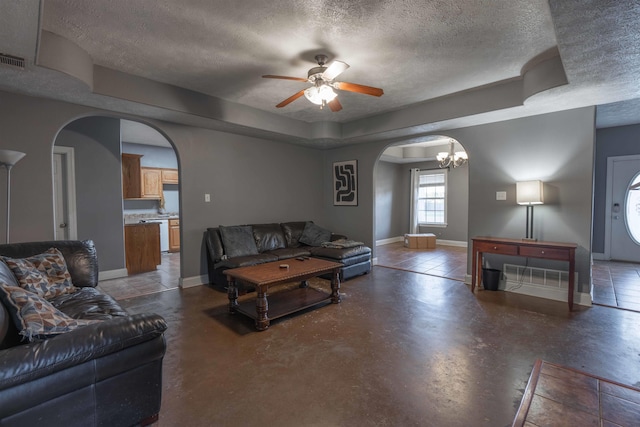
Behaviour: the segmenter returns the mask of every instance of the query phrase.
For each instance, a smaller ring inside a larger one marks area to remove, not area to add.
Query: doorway
[[[613,157],[608,158],[606,207],[607,211],[605,227],[606,232],[605,239],[605,252],[611,260],[640,263],[640,155]]]
[[[449,136],[432,135],[417,143],[388,146],[378,160],[374,169],[374,185],[375,191],[374,218],[377,265],[464,281],[466,276],[468,229],[468,165],[464,162],[447,161],[447,157],[451,160],[464,151],[464,147]],[[437,248],[421,250],[404,248],[404,233],[434,233],[437,238]],[[412,224],[411,218],[415,215],[419,224]],[[444,176],[442,180],[435,179],[440,175]]]
[[[73,147],[54,146],[53,157],[54,189],[54,240],[73,240],[77,239],[77,219],[76,200],[75,177],[75,156]]]

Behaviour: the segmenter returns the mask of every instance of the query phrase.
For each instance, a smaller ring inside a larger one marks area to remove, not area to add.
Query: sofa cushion
[[[55,308],[52,304],[42,297],[35,293],[30,292],[20,287],[9,286],[5,284],[0,284],[0,299],[7,308],[16,326],[19,330],[20,335],[30,341],[47,338],[73,330],[79,327],[98,322],[94,320],[73,319]]]
[[[296,248],[300,246],[299,240],[305,228],[306,222],[302,221],[292,222],[282,223],[281,227],[284,233],[286,242],[286,246],[290,248]]]
[[[300,257],[308,257],[312,254],[307,250],[307,247],[300,247],[296,248],[285,248],[273,250],[267,253],[277,256],[279,261],[280,260],[293,258]]]
[[[252,226],[253,230],[253,235],[257,248],[260,253],[277,249],[286,248],[286,240],[280,224],[273,223],[271,224],[255,224]]]
[[[229,258],[221,261],[215,264],[214,268],[223,268],[225,269],[242,267],[255,265],[269,262],[273,262],[278,260],[278,256],[268,253],[263,253],[260,254],[248,256]]]
[[[331,232],[317,225],[312,222],[306,222],[303,232],[299,240],[300,242],[310,246],[321,246],[323,242],[327,242],[331,240]]]
[[[129,315],[111,296],[107,295],[92,287],[86,287],[84,288],[79,288],[77,292],[70,294],[64,294],[50,300],[50,303],[56,308],[68,316],[75,319],[107,320],[116,317],[121,317]]]
[[[314,247],[308,249],[313,256],[327,259],[336,260],[342,262],[347,259],[355,257],[362,257],[369,258],[372,250],[366,246],[355,246],[357,247],[345,248]]]
[[[259,253],[252,232],[252,226],[246,225],[248,226],[218,226],[225,250],[225,253],[229,258],[242,256],[255,255]]]
[[[76,289],[73,285],[65,260],[61,252],[55,248],[51,248],[43,253],[24,258],[14,258],[2,256],[0,258],[11,270],[19,282],[20,287],[37,294],[45,299],[49,299],[62,294],[74,292]]]

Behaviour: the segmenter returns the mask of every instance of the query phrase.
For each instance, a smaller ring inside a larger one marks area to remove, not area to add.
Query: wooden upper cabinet
[[[179,183],[179,179],[178,170],[176,169],[162,169],[161,171],[162,179],[162,183],[165,184],[177,184]]]
[[[150,199],[161,199],[163,195],[163,184],[178,184],[178,169],[141,167],[141,160],[142,155],[126,153],[122,153],[123,193],[123,199],[139,199],[143,198]]]
[[[123,190],[123,196],[125,199],[136,198],[140,198],[142,193],[141,180],[141,170],[140,161],[141,155],[124,153],[122,155]]]
[[[152,168],[141,167],[141,171],[142,189],[141,196],[142,198],[159,199],[162,197],[162,173],[160,169]]]

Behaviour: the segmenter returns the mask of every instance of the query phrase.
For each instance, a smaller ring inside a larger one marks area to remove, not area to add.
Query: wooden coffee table
[[[339,291],[340,286],[339,273],[342,264],[314,258],[308,258],[302,261],[295,258],[252,266],[229,269],[223,272],[227,275],[228,287],[229,310],[232,314],[238,312],[255,319],[256,330],[263,331],[269,327],[271,319],[275,319],[318,304],[330,300],[334,305],[341,302]],[[330,294],[316,288],[305,286],[273,294],[267,300],[269,287],[296,281],[302,282],[314,277],[332,272],[331,289]],[[237,282],[255,286],[257,294],[255,301],[251,300],[238,303]],[[288,265],[288,268],[281,268],[282,265]]]

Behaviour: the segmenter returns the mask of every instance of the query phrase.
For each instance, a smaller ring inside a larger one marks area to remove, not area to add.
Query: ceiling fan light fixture
[[[305,90],[304,93],[305,97],[311,102],[317,105],[323,105],[335,99],[337,95],[330,86],[323,84],[319,86],[313,86]]]

